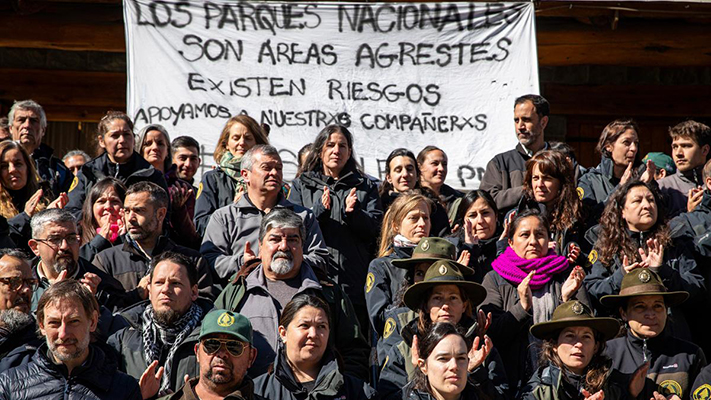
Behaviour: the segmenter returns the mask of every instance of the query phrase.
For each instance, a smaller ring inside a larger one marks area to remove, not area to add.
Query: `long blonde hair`
[[[5,140],[0,143],[0,162],[8,150],[19,150],[27,166],[27,182],[25,188],[29,196],[35,193],[40,187],[39,183],[40,179],[35,167],[34,162],[25,148],[20,143],[15,141]],[[0,215],[9,219],[19,214],[22,210],[18,210],[14,205],[12,197],[0,180]],[[47,189],[45,189],[45,193],[34,211],[39,211],[45,208],[49,203],[47,199],[53,195],[50,193],[46,193]]]
[[[385,214],[381,229],[380,239],[379,244],[378,257],[383,257],[393,253],[392,245],[394,237],[397,235],[396,229],[399,229],[400,225],[407,214],[418,207],[421,203],[425,203],[431,216],[434,205],[430,199],[421,194],[414,193],[402,194],[395,199]]]

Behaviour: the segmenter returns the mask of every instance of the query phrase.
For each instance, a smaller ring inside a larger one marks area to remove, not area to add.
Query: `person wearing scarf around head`
[[[564,302],[575,299],[589,305],[587,294],[582,284],[585,273],[580,266],[572,267],[568,258],[555,254],[549,245],[549,222],[536,208],[510,216],[504,229],[504,237],[508,237],[509,246],[492,264],[492,270],[484,278],[483,285],[487,291],[487,296],[481,307],[483,311],[492,313],[492,323],[488,333],[500,351],[511,386],[512,394],[516,393],[528,380],[537,367],[538,352],[536,339],[529,335],[528,328],[533,324],[550,320],[556,307]]]
[[[571,300],[557,307],[551,321],[538,323],[530,328],[530,333],[538,339],[542,340],[539,368],[523,391],[523,400],[555,400],[559,399],[580,400],[592,400],[615,399],[624,400],[636,398],[643,388],[645,378],[644,371],[639,371],[630,379],[611,367],[611,360],[604,354],[606,342],[618,334],[621,325],[616,319],[607,317],[595,318],[591,309],[577,300]]]
[[[229,119],[221,132],[213,157],[218,164],[217,168],[203,174],[196,197],[194,223],[199,236],[203,236],[211,215],[217,209],[236,202],[238,196],[246,189],[241,177],[240,168],[242,158],[247,151],[258,144],[269,144],[268,134],[259,123],[249,116],[243,115],[238,115]]]
[[[704,395],[700,394],[692,396],[692,386],[697,376],[706,364],[705,354],[700,347],[673,334],[669,328],[673,323],[668,313],[669,308],[684,303],[689,297],[689,293],[684,291],[670,291],[665,287],[662,277],[649,267],[637,267],[624,275],[619,294],[607,295],[601,298],[601,304],[612,309],[616,309],[627,328],[626,334],[608,342],[606,353],[612,360],[612,367],[627,375],[643,373],[646,377],[641,394],[636,398],[646,400],[674,400],[705,399]]]

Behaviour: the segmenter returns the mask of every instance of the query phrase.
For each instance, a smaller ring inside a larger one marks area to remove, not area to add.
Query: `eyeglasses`
[[[249,345],[241,341],[237,340],[222,339],[210,338],[202,341],[202,345],[204,350],[207,354],[211,355],[219,351],[223,343],[227,350],[232,356],[237,357],[241,356],[245,350]]]
[[[72,234],[64,237],[56,236],[51,236],[45,239],[34,238],[36,241],[44,243],[52,247],[56,247],[57,248],[61,246],[64,240],[66,240],[68,245],[72,246],[80,243],[80,236],[77,234]]]
[[[38,288],[38,280],[34,278],[26,278],[14,277],[8,278],[2,277],[4,278],[0,278],[0,282],[8,286],[11,291],[17,291],[26,285],[28,286],[34,291]]]

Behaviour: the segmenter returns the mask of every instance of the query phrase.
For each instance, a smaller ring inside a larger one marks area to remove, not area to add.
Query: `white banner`
[[[354,153],[369,174],[384,179],[384,161],[393,149],[404,146],[417,154],[425,145],[437,145],[449,155],[448,184],[459,189],[477,189],[487,163],[497,153],[511,149],[516,143],[513,120],[513,101],[519,95],[539,92],[533,3],[301,3],[184,0],[174,1],[124,0],[128,66],[128,112],[135,121],[137,129],[150,123],[164,124],[172,138],[185,134],[196,138],[211,155],[227,118],[243,113],[271,126],[270,142],[280,150],[285,166],[285,179],[291,179],[296,171],[296,152],[305,144],[310,143],[324,126],[336,123],[346,125],[355,136]],[[203,156],[203,161],[213,165],[213,159]]]

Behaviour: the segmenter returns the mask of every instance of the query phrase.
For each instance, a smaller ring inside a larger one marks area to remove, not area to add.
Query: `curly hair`
[[[604,354],[605,344],[600,333],[595,332],[595,342],[599,346],[585,370],[585,387],[588,392],[593,393],[600,391],[611,373],[611,359]],[[540,359],[540,365],[546,365],[550,363],[554,365],[563,371],[568,369],[554,350],[557,345],[557,339],[548,339],[541,342]],[[565,380],[565,374],[563,376]]]
[[[573,165],[561,151],[545,150],[539,152],[526,163],[526,171],[523,186],[523,190],[526,196],[530,199],[534,199],[532,183],[533,171],[536,166],[542,174],[552,177],[558,180],[560,185],[559,193],[554,202],[554,204],[549,211],[552,231],[561,232],[569,228],[577,221],[581,220],[581,203],[576,191],[575,173]]]
[[[645,187],[651,192],[658,209],[657,219],[646,235],[649,239],[656,239],[662,246],[666,246],[671,242],[669,229],[666,222],[664,209],[658,193],[652,185],[638,180],[630,180],[616,189],[609,198],[600,220],[601,231],[595,246],[600,261],[609,269],[613,266],[614,255],[627,256],[629,260],[641,261],[637,250],[639,246],[627,232],[627,223],[622,217],[622,212],[627,200],[627,196],[631,189],[637,187]]]

